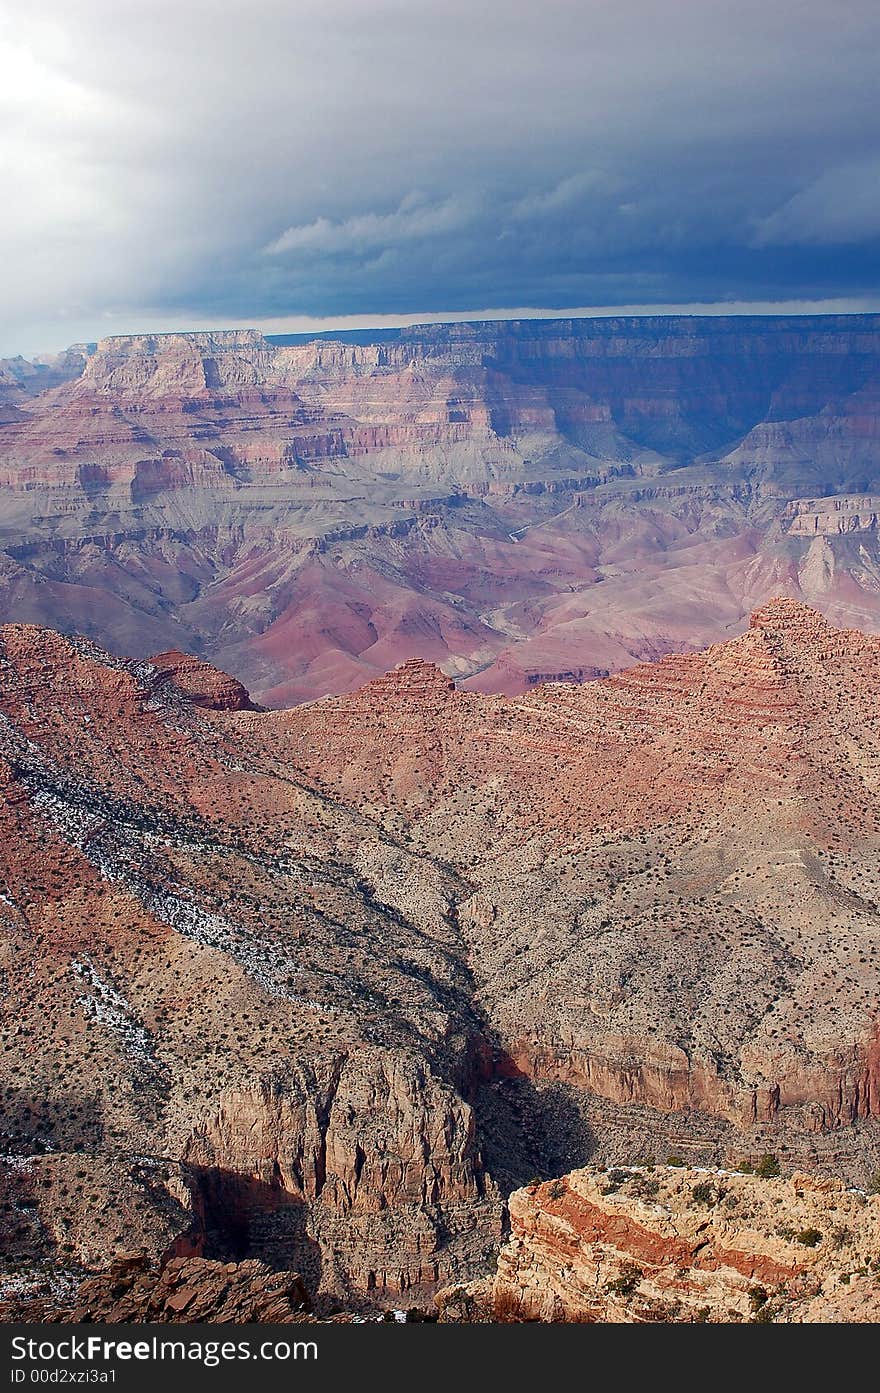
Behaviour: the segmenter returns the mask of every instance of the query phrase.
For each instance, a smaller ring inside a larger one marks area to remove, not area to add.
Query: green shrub
[[[605,1290],[609,1293],[625,1296],[632,1294],[638,1286],[644,1274],[642,1270],[635,1263],[622,1263],[618,1276],[605,1284]]]
[[[630,1192],[632,1196],[639,1198],[650,1198],[657,1194],[659,1190],[659,1182],[652,1177],[647,1175],[635,1177],[630,1183]]]
[[[814,1227],[809,1227],[800,1231],[795,1234],[796,1241],[806,1247],[815,1248],[822,1240],[822,1233]]]
[[[691,1194],[694,1203],[711,1207],[715,1204],[717,1199],[716,1192],[712,1184],[708,1182],[702,1182],[693,1187]]]
[[[608,1194],[616,1193],[622,1184],[629,1179],[629,1172],[618,1168],[614,1168],[607,1171],[607,1182],[602,1188],[602,1194]]]
[[[773,1178],[778,1177],[781,1173],[780,1165],[776,1155],[769,1153],[765,1153],[760,1159],[755,1168],[755,1174],[762,1178]]]

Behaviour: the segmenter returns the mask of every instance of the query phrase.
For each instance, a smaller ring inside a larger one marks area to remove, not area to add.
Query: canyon
[[[234,675],[260,704],[281,708],[358,688],[410,656],[433,662],[468,690],[517,694],[544,680],[583,681],[734,636],[759,604],[781,592],[821,610],[833,623],[880,630],[877,449],[880,396],[880,317],[827,315],[788,317],[651,317],[429,325],[391,331],[269,338],[250,330],[108,338],[39,362],[0,362],[0,620],[39,623],[142,659],[164,650],[191,653]]]
[[[596,1199],[596,1174],[624,1167],[620,1204],[640,1171],[674,1155],[729,1194],[757,1179],[726,1180],[773,1152],[789,1185],[851,1210],[880,1167],[880,1053],[877,933],[880,911],[880,638],[834,625],[809,606],[781,595],[758,606],[742,635],[585,683],[539,683],[516,695],[472,691],[418,655],[351,692],[278,710],[261,708],[239,681],[167,645],[155,660],[118,657],[88,638],[20,622],[0,627],[0,965],[3,993],[0,1300],[23,1310],[74,1309],[120,1284],[107,1269],[130,1262],[131,1308],[166,1312],[191,1299],[195,1271],[236,1311],[253,1310],[255,1277],[272,1271],[271,1309],[360,1310],[429,1303],[437,1290],[495,1280],[544,1319],[569,1308],[551,1282],[543,1306],[521,1272],[547,1264],[537,1248],[514,1259],[530,1228],[545,1242],[536,1203],[567,1224]],[[697,1308],[747,1310],[726,1275]],[[554,1181],[578,1212],[552,1209]]]
[[[880,477],[880,315],[491,321],[283,338],[246,330],[125,336],[0,365],[0,1313],[7,1319],[291,1321],[365,1317],[410,1304],[449,1320],[875,1320],[880,1157]],[[751,1174],[772,1153],[781,1175]]]

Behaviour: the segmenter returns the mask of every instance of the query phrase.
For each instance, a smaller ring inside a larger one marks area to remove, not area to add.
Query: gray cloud
[[[460,232],[475,223],[478,206],[477,200],[452,196],[433,203],[416,190],[405,196],[395,211],[389,214],[363,213],[335,222],[322,216],[307,224],[289,227],[265,249],[268,254],[277,255],[290,252],[321,255],[388,249],[403,242],[422,241]]]
[[[761,222],[757,230],[756,244],[764,246],[801,244],[818,246],[868,242],[880,238],[880,153],[862,161],[847,163],[828,169]]]
[[[628,0],[468,0],[42,0],[33,14],[0,0],[0,162],[5,200],[0,232],[1,351],[58,346],[69,339],[157,324],[240,323],[284,318],[667,302],[871,297],[876,292],[880,221],[875,83],[880,44],[880,6],[869,0]]]

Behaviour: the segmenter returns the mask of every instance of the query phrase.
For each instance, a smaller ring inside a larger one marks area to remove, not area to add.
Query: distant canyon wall
[[[368,334],[288,341],[245,330],[107,338],[36,364],[13,358],[0,365],[0,618],[46,623],[140,657],[166,648],[197,653],[235,674],[261,702],[280,706],[354,688],[406,657],[425,657],[476,690],[518,692],[544,679],[589,680],[641,660],[730,636],[756,605],[781,590],[817,606],[837,622],[880,628],[880,566],[874,508],[880,411],[880,318],[869,316],[772,317],[646,317],[415,326],[370,342]]]

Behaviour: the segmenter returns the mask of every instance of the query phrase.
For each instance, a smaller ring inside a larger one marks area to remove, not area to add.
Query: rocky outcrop
[[[251,1177],[288,1205],[292,1199],[302,1202],[304,1233],[320,1245],[323,1270],[316,1289],[388,1294],[427,1289],[485,1259],[501,1227],[500,1197],[480,1158],[473,1111],[454,1091],[434,1078],[422,1060],[387,1051],[363,1049],[351,1056],[329,1057],[316,1069],[300,1069],[280,1083],[222,1095],[216,1112],[202,1122],[187,1145],[184,1158],[215,1186],[214,1207],[234,1204],[222,1176]],[[267,1198],[259,1189],[251,1200],[250,1223]],[[299,1259],[309,1269],[308,1255]]]
[[[421,713],[439,702],[443,704],[455,690],[455,683],[441,671],[437,665],[414,657],[397,666],[394,671],[375,679],[364,687],[359,694],[360,703],[365,707],[372,707],[381,712],[387,711],[389,704],[413,706]]]
[[[853,533],[874,532],[880,522],[880,498],[861,495],[824,498],[794,500],[789,509],[790,521],[787,528],[789,535],[810,537],[823,536],[837,536]]]
[[[304,1285],[296,1272],[274,1270],[256,1261],[222,1263],[195,1257],[170,1259],[160,1268],[153,1267],[142,1254],[121,1255],[105,1272],[81,1281],[69,1306],[61,1307],[49,1300],[0,1299],[0,1313],[4,1320],[94,1322],[118,1324],[209,1322],[213,1324],[287,1323],[302,1320],[310,1305]]]
[[[877,1249],[880,1232],[880,1197],[847,1189],[838,1181],[796,1174],[784,1179],[763,1179],[739,1173],[645,1166],[607,1171],[576,1171],[558,1180],[517,1191],[510,1199],[511,1235],[500,1252],[494,1283],[444,1291],[437,1298],[448,1319],[474,1318],[598,1322],[876,1322],[880,1314]]]
[[[257,710],[245,687],[235,679],[197,658],[174,650],[151,657],[150,663],[162,677],[167,679],[196,706],[217,710]]]

